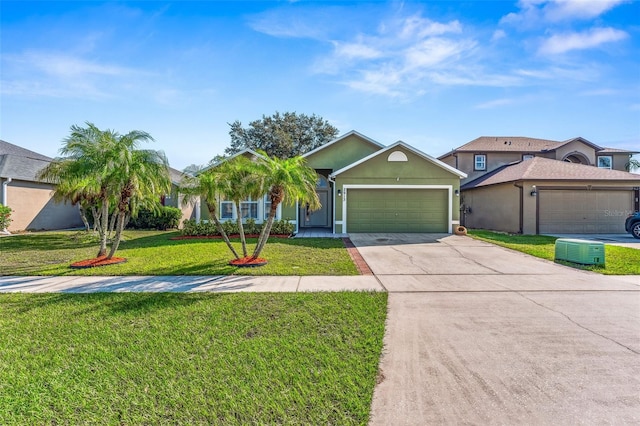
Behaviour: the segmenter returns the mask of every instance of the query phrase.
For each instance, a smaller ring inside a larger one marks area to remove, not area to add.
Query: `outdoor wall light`
[[[531,190],[530,195],[534,197],[537,195],[537,190],[535,185],[533,185]]]
[[[458,189],[454,189],[456,190],[454,192],[456,196],[459,196],[460,192]]]
[[[338,189],[337,191],[337,195],[339,198],[342,194],[342,193],[341,189]]]

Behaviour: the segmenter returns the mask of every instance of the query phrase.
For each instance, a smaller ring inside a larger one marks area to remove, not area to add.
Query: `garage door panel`
[[[349,189],[347,200],[347,232],[446,232],[448,228],[448,190],[420,189],[388,189]]]
[[[605,190],[542,190],[538,192],[539,200],[539,232],[543,234],[564,233],[624,233],[624,220],[633,207],[633,191]]]

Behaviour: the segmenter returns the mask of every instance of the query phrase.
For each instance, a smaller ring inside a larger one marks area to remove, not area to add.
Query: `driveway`
[[[478,424],[637,424],[640,420],[640,277],[609,277],[576,270],[466,237],[450,235],[374,234],[352,234],[351,239],[389,294],[389,308],[379,384],[375,387],[371,425]]]

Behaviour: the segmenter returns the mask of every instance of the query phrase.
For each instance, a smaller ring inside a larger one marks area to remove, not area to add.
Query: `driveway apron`
[[[580,271],[462,236],[402,234],[352,234],[351,239],[389,294],[389,308],[379,382],[374,391],[370,425],[480,424],[637,424],[640,419],[640,277],[611,277]]]

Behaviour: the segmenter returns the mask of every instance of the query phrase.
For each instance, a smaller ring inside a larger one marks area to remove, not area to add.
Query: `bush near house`
[[[137,217],[132,217],[129,222],[128,228],[137,229],[147,229],[166,230],[178,228],[182,215],[182,211],[178,208],[167,206],[162,206],[159,211],[145,210],[139,210]]]
[[[10,216],[11,216],[12,209],[7,206],[1,205],[0,206],[0,230],[6,229],[8,227],[12,220]]]
[[[221,236],[213,222],[203,222],[197,223],[193,219],[183,221],[183,228],[180,233],[185,236]],[[270,234],[273,235],[291,235],[295,229],[294,225],[290,223],[288,219],[274,221]],[[252,219],[248,219],[244,225],[244,230],[247,235],[258,235],[262,229],[262,224],[258,224]],[[227,235],[237,235],[239,232],[237,223],[233,221],[222,222],[222,226]]]

